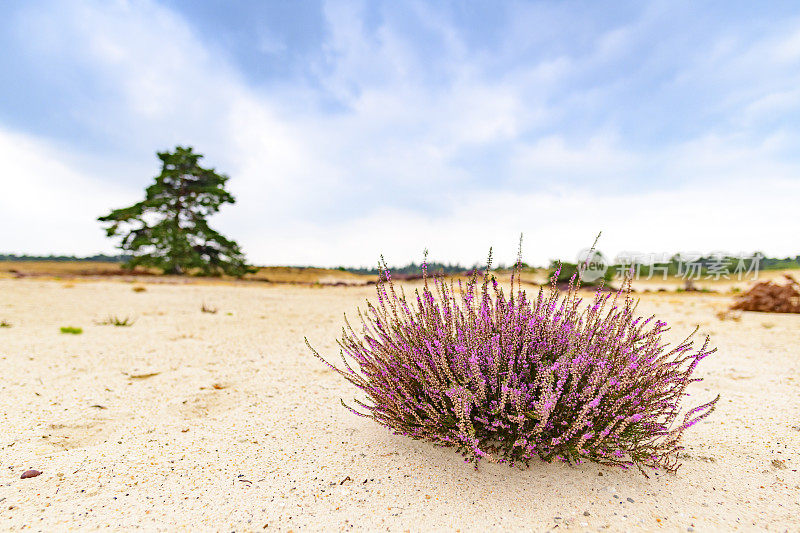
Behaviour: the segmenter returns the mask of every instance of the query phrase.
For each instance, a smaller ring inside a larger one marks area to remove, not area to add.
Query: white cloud
[[[770,58],[778,62],[790,64],[800,62],[800,30],[796,30],[785,37],[777,39],[771,48]]]
[[[133,143],[151,150],[167,147],[176,140],[212,146],[220,143],[225,135],[219,129],[243,85],[237,72],[205,46],[202,40],[184,20],[173,12],[152,2],[99,2],[86,1],[74,3],[51,2],[46,7],[31,5],[19,17],[20,47],[26,48],[42,70],[67,65],[73,72],[54,81],[84,93],[73,102],[69,111],[77,122],[121,145]]]
[[[0,240],[3,252],[42,254],[58,253],[69,254],[93,254],[101,251],[112,252],[114,247],[103,239],[103,232],[96,219],[124,199],[125,192],[112,182],[90,175],[75,162],[73,157],[48,144],[29,137],[0,129],[0,158],[3,162],[2,186],[3,192],[0,196]]]
[[[788,112],[797,111],[800,107],[800,89],[792,89],[788,90],[780,90],[758,97],[746,107],[745,112],[748,122],[752,123],[766,119],[772,120],[779,119]]]
[[[558,195],[543,193],[491,193],[462,195],[442,200],[449,208],[444,216],[427,216],[408,210],[386,209],[337,224],[318,226],[301,222],[284,234],[262,234],[249,245],[250,253],[269,255],[278,263],[339,265],[344,264],[374,265],[381,252],[391,264],[422,258],[423,247],[430,250],[432,259],[470,264],[484,259],[489,246],[494,246],[496,259],[508,264],[514,260],[519,232],[525,235],[524,256],[529,263],[542,264],[553,258],[573,259],[581,249],[590,245],[597,232],[604,231],[599,248],[611,256],[623,251],[658,253],[727,251],[731,253],[750,252],[760,249],[779,255],[796,255],[800,238],[800,219],[795,204],[800,195],[800,183],[784,180],[764,180],[757,185],[754,181],[732,181],[725,186],[691,185],[674,190],[623,194],[589,194],[576,191]]]
[[[175,12],[147,3],[85,3],[78,9],[54,6],[54,11],[34,13],[26,31],[43,59],[79,64],[83,76],[103,82],[98,101],[75,109],[92,128],[134,146],[139,164],[113,173],[114,162],[106,157],[0,129],[0,155],[12,171],[0,177],[9,193],[0,198],[0,223],[15,230],[0,240],[0,251],[92,253],[111,249],[94,219],[109,209],[137,200],[156,170],[152,151],[189,143],[207,155],[207,163],[230,175],[237,206],[227,206],[211,223],[240,242],[253,261],[270,264],[373,264],[380,252],[397,264],[421,257],[422,248],[430,247],[432,258],[470,263],[482,260],[490,244],[497,247],[499,261],[512,261],[519,232],[526,233],[526,259],[541,263],[552,257],[570,258],[603,229],[603,251],[762,250],[776,254],[796,254],[800,243],[798,165],[780,156],[797,143],[790,135],[774,134],[755,139],[740,132],[710,132],[682,142],[647,147],[622,137],[612,122],[570,136],[557,126],[568,113],[569,102],[599,100],[604,93],[592,87],[561,94],[564,81],[582,70],[611,60],[640,39],[643,29],[617,28],[600,36],[598,53],[578,59],[565,54],[510,68],[504,75],[490,76],[483,71],[489,59],[482,51],[471,57],[457,32],[446,23],[430,24],[446,45],[433,68],[443,68],[445,81],[431,79],[427,59],[389,22],[368,33],[359,7],[327,10],[331,34],[325,61],[315,68],[326,97],[337,97],[345,108],[332,113],[321,109],[322,96],[306,85],[291,93],[251,88],[233,66],[216,54]],[[496,147],[496,171],[468,168],[460,161],[487,147]],[[751,111],[790,105],[795,94],[774,97],[759,91]],[[717,52],[713,63],[729,69],[731,52]],[[685,81],[697,76],[700,63],[689,65]],[[784,43],[784,60],[791,49],[791,38]]]
[[[622,148],[615,134],[598,134],[580,145],[568,143],[564,136],[551,136],[542,138],[531,144],[521,144],[516,147],[512,164],[516,182],[523,184],[533,178],[548,180],[557,183],[562,180],[574,178],[598,180],[613,180],[632,173],[642,171],[644,164],[642,155]]]

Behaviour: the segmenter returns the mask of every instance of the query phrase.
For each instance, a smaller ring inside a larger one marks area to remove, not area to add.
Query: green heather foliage
[[[4,320],[0,321],[0,328],[9,328],[12,326],[11,323],[8,322]]]
[[[77,335],[82,334],[83,331],[82,328],[77,327],[65,326],[66,327],[61,327],[60,330],[62,334],[70,334]]]
[[[121,236],[120,248],[131,256],[125,265],[130,268],[141,266],[159,268],[170,274],[197,273],[204,275],[228,275],[241,276],[251,271],[237,243],[221,235],[209,226],[206,219],[218,211],[221,205],[235,202],[234,198],[224,187],[228,177],[202,167],[198,163],[202,155],[194,153],[191,147],[185,148],[178,146],[174,152],[161,152],[157,154],[162,163],[162,172],[147,189],[145,200],[128,207],[115,210],[97,220],[108,223],[106,230],[108,237]]]
[[[629,279],[615,294],[598,290],[588,305],[579,297],[580,277],[573,276],[566,294],[557,290],[558,271],[554,272],[549,290],[541,289],[532,301],[521,288],[518,263],[511,276],[510,297],[488,273],[464,283],[425,276],[424,286],[410,298],[395,288],[385,262],[377,287],[377,305],[368,302],[366,312],[358,311],[363,330],[358,334],[347,320],[339,343],[343,368],[330,364],[306,341],[313,353],[366,395],[366,402],[355,399],[356,408],[344,405],[358,415],[368,417],[402,435],[456,448],[477,466],[480,459],[526,466],[532,458],[578,463],[585,460],[627,468],[634,465],[646,475],[644,467],[677,471],[679,442],[685,430],[711,413],[719,397],[688,410],[679,418],[687,386],[700,379],[691,377],[699,361],[713,352],[707,338],[699,349],[693,348],[692,334],[671,348],[661,339],[668,325],[654,317],[636,317]]]

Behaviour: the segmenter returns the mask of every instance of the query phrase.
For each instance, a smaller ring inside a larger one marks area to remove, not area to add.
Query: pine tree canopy
[[[137,266],[156,267],[170,274],[229,275],[240,276],[252,271],[247,265],[238,244],[209,227],[206,218],[218,211],[222,204],[235,202],[235,198],[224,188],[229,176],[199,166],[198,161],[204,156],[193,152],[193,148],[177,146],[174,152],[161,152],[157,154],[162,163],[162,172],[146,190],[145,199],[129,207],[114,210],[97,220],[107,223],[106,232],[109,237],[121,236],[120,248],[133,257],[125,264],[131,269]]]

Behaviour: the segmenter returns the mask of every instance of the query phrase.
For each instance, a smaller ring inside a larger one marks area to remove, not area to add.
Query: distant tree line
[[[79,262],[83,261],[123,263],[130,261],[132,256],[127,254],[114,255],[98,254],[90,256],[54,255],[0,254],[0,261],[26,261]],[[769,270],[800,269],[800,255],[793,257],[780,258],[762,257],[759,266],[759,270]],[[700,265],[700,273],[706,274],[710,269],[719,267],[720,261],[730,269],[735,269],[740,257],[715,257],[709,256],[691,260]],[[483,265],[464,266],[457,263],[449,263],[429,262],[428,267],[429,273],[455,274],[465,272],[470,272],[475,269],[482,270]],[[666,268],[669,275],[678,275],[682,273],[679,256],[674,256],[670,262],[651,265],[642,264],[639,268],[639,275],[649,275],[651,268],[659,274],[663,272],[662,266]],[[392,272],[400,274],[422,274],[421,264],[412,262],[404,266],[398,267],[389,267]],[[378,268],[352,267],[339,266],[338,270],[367,275],[378,275]],[[568,262],[562,262],[562,275],[569,277],[572,273],[572,268],[578,266]],[[626,266],[619,264],[611,264],[608,270],[615,273]],[[502,270],[509,267],[500,263],[496,268]],[[749,269],[751,259],[747,258],[744,262]],[[555,261],[548,266],[551,270],[555,268]],[[522,263],[523,268],[531,268],[526,263]]]
[[[779,258],[762,258],[760,266],[762,270],[778,270],[785,269],[800,268],[800,255],[798,255],[793,258],[789,257],[781,259]]]
[[[634,266],[639,275],[648,276],[652,272],[660,275],[665,272],[670,276],[678,276],[685,275],[689,269],[696,275],[712,275],[716,272],[734,272],[738,269],[745,271],[754,270],[760,271],[771,270],[794,269],[800,268],[800,254],[794,257],[778,258],[766,257],[759,252],[746,256],[728,256],[712,255],[697,257],[684,257],[679,254],[673,255],[668,262],[658,262],[651,264],[638,264],[634,261],[622,264],[609,265],[609,270],[614,270],[615,273],[621,273],[628,267]]]
[[[678,254],[672,256],[669,262],[661,262],[653,264],[639,264],[637,268],[638,275],[649,276],[652,269],[654,273],[662,274],[665,270],[669,276],[678,276],[684,274],[688,264],[692,266],[697,274],[706,275],[720,269],[725,269],[729,272],[733,272],[737,267],[747,269],[751,268],[755,257],[759,257],[758,270],[776,270],[800,268],[800,254],[794,257],[778,258],[765,257],[761,254],[755,253],[749,257],[709,255],[697,258],[690,258],[682,257]],[[482,270],[484,265],[463,266],[457,263],[450,263],[428,262],[428,269],[429,273],[455,274],[465,272],[470,272],[475,269]],[[396,267],[390,267],[390,271],[397,274],[406,275],[422,274],[422,266],[414,261],[404,266]],[[562,260],[559,281],[568,280],[577,268],[577,264]],[[631,264],[614,263],[608,265],[608,271],[605,277],[607,281],[615,275],[626,270]],[[378,275],[378,268],[358,268],[339,266],[339,270],[359,274]],[[557,266],[558,261],[552,261],[547,267],[552,273]],[[494,268],[502,270],[512,267],[502,264],[498,264]],[[522,263],[522,268],[527,269],[531,268],[528,264]]]
[[[427,269],[430,274],[442,273],[445,274],[456,274],[476,269],[480,270],[484,267],[476,265],[470,267],[463,266],[457,263],[450,263],[428,262]],[[422,265],[415,262],[412,262],[404,266],[398,267],[390,267],[391,273],[404,275],[409,274],[422,274]],[[359,274],[370,275],[376,275],[380,272],[377,267],[371,268],[366,268],[338,267],[338,270]],[[504,268],[502,266],[497,268]]]

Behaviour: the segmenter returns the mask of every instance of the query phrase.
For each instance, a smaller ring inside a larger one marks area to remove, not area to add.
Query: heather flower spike
[[[491,252],[480,285],[477,269],[465,284],[427,276],[427,261],[423,262],[424,284],[410,299],[393,285],[388,267],[381,257],[377,305],[367,302],[367,311],[358,313],[362,328],[358,334],[346,318],[340,341],[342,368],[328,362],[305,340],[315,355],[363,392],[368,401],[354,400],[356,408],[341,403],[356,414],[370,418],[399,434],[457,448],[468,460],[527,465],[532,458],[578,463],[585,460],[627,468],[634,465],[646,476],[645,467],[674,472],[678,467],[679,442],[685,430],[711,414],[719,397],[688,410],[679,418],[687,385],[700,379],[691,377],[698,363],[713,352],[707,337],[698,350],[690,337],[670,348],[661,338],[668,324],[653,317],[636,317],[629,277],[617,292],[603,292],[601,287],[587,305],[578,294],[582,275],[574,276],[565,295],[556,288],[557,271],[548,290],[541,289],[532,301],[521,288],[521,240],[518,259],[512,272],[509,298],[491,274]]]

